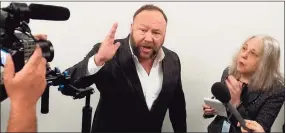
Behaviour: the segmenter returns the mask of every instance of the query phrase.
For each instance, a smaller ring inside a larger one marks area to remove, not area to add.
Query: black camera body
[[[38,40],[34,38],[32,34],[28,24],[31,18],[37,18],[37,12],[42,14],[41,10],[37,10],[37,4],[30,6],[24,3],[15,3],[11,2],[9,6],[0,9],[0,67],[5,67],[7,54],[11,55],[14,63],[15,71],[16,72],[20,71],[33,53],[37,44],[42,48],[42,54],[45,59],[49,62],[53,61],[54,55],[54,49],[52,43],[48,40]],[[3,79],[3,71],[1,68],[0,75],[0,103],[7,98],[7,94],[5,90]],[[49,70],[49,68],[46,69]]]
[[[7,7],[0,9],[0,67],[6,65],[6,58],[7,54],[12,55],[16,72],[20,71],[33,53],[35,49],[36,45],[39,45],[42,51],[42,56],[49,62],[53,61],[54,55],[54,49],[51,42],[48,40],[39,40],[34,38],[28,25],[30,19],[51,20],[58,21],[67,20],[70,15],[68,8],[45,5],[33,4],[28,5],[24,3],[12,3]],[[74,99],[80,99],[86,96],[86,103],[83,108],[82,127],[82,132],[90,132],[92,112],[92,109],[90,105],[90,95],[94,93],[93,88],[86,86],[82,86],[81,89],[74,87],[77,83],[76,82],[72,83],[70,75],[66,71],[62,73],[56,67],[53,71],[47,62],[46,69],[46,77],[47,85],[45,90],[41,98],[41,113],[46,115],[49,111],[49,86],[59,86],[59,90],[65,95],[69,96],[73,96]],[[5,88],[4,84],[0,82],[0,103],[7,98],[7,94],[4,88]],[[18,33],[14,31],[19,31]],[[0,71],[0,72],[2,76],[2,72]]]
[[[0,66],[4,66],[6,62],[6,55],[7,53],[11,54],[12,57],[15,65],[15,71],[17,72],[21,70],[35,49],[36,45],[40,46],[42,50],[43,56],[47,61],[47,62],[51,62],[53,60],[54,56],[54,51],[52,43],[48,40],[38,40],[34,38],[28,25],[31,15],[30,10],[28,5],[24,3],[12,3],[7,7],[3,8],[0,12],[0,39],[1,57]]]
[[[87,101],[89,101],[90,95],[94,93],[93,88],[87,87],[81,87],[85,89],[79,89],[73,86],[76,83],[71,83],[70,79],[70,75],[66,72],[61,73],[58,68],[52,69],[49,64],[54,58],[54,49],[52,43],[48,40],[39,40],[35,38],[32,34],[28,24],[31,19],[46,20],[61,21],[69,19],[70,13],[67,8],[48,5],[32,4],[28,5],[24,3],[14,3],[12,2],[9,6],[1,9],[0,12],[0,67],[6,65],[6,60],[7,54],[11,55],[14,63],[15,71],[16,72],[20,71],[33,53],[37,45],[39,45],[42,51],[42,56],[47,60],[46,71],[46,77],[47,85],[45,90],[41,98],[41,113],[45,114],[49,112],[49,86],[59,86],[59,91],[61,91],[63,95],[71,96],[75,99],[80,99],[87,96]],[[7,98],[7,95],[3,81],[0,78],[0,103]],[[86,108],[89,108],[89,102],[87,102]],[[87,115],[92,115],[89,111]],[[2,71],[0,71],[0,72],[2,76]],[[87,128],[83,128],[86,130]]]

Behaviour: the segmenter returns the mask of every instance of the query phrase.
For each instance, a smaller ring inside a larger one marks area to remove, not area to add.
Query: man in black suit
[[[100,98],[94,118],[92,126],[92,132],[110,132],[115,131],[130,132],[160,132],[167,109],[169,109],[169,114],[172,125],[175,132],[186,132],[186,111],[184,94],[181,83],[181,67],[178,55],[174,52],[162,46],[164,42],[167,24],[167,18],[163,11],[158,7],[153,5],[145,5],[136,11],[133,17],[133,23],[131,26],[131,33],[125,39],[114,39],[117,26],[116,22],[113,26],[110,32],[102,42],[95,45],[83,60],[67,70],[70,74],[72,78],[72,82],[82,78],[85,78],[81,85],[86,84],[95,84],[100,93]]]

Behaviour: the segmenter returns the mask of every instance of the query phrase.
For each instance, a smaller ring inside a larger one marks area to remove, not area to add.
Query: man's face
[[[146,10],[141,12],[135,17],[134,22],[131,26],[131,31],[130,36],[131,34],[131,39],[132,47],[134,51],[134,53],[139,59],[143,60],[147,60],[151,59],[155,56],[156,56],[159,50],[162,46],[164,42],[167,24],[165,20],[163,14],[158,11],[153,10],[151,11]]]

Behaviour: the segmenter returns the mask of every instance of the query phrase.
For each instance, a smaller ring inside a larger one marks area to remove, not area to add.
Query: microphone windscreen
[[[57,6],[48,5],[38,4],[30,4],[29,7],[30,13],[30,17],[31,19],[46,20],[61,21],[68,20],[70,16],[70,12],[68,8]]]
[[[217,99],[223,103],[228,103],[230,101],[231,97],[229,90],[227,87],[227,86],[220,82],[215,82],[217,83],[214,83],[211,89],[212,94],[217,98],[215,99]]]

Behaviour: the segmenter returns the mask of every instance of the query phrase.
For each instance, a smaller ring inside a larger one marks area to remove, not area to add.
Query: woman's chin
[[[245,73],[246,71],[246,69],[245,68],[237,67],[237,71],[240,73]]]

